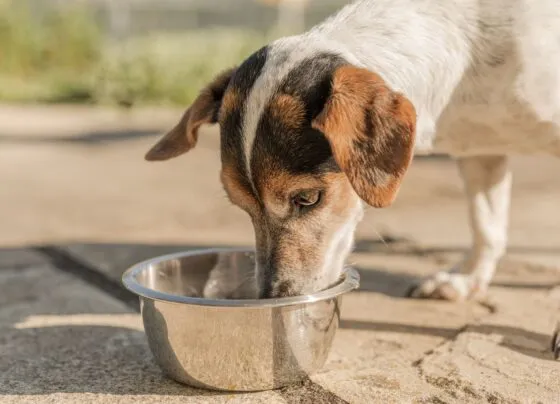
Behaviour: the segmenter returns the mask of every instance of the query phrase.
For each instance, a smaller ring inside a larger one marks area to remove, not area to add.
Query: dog
[[[560,8],[555,0],[362,0],[351,3],[320,24],[302,34],[278,39],[254,53],[237,67],[225,71],[208,84],[180,120],[146,155],[148,161],[165,160],[184,154],[196,145],[200,125],[219,123],[221,136],[221,180],[230,200],[251,215],[256,237],[256,293],[263,298],[304,294],[323,289],[337,281],[352,247],[354,231],[363,214],[363,203],[378,209],[392,204],[414,155],[440,153],[456,157],[466,189],[473,240],[469,254],[454,270],[435,274],[417,285],[410,293],[412,297],[462,300],[484,293],[506,248],[512,175],[508,167],[508,155],[538,153],[560,156]],[[560,344],[556,338],[553,350],[560,355]]]

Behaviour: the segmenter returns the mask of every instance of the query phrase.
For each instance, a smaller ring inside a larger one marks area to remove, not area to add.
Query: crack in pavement
[[[425,374],[422,366],[425,360],[435,353],[439,349],[448,344],[454,341],[473,324],[467,323],[456,330],[453,334],[448,337],[446,337],[438,344],[432,348],[424,352],[420,358],[412,362],[411,364],[417,371],[420,378],[445,393],[450,394],[454,397],[458,398],[454,395],[454,391],[448,389],[452,386],[455,391],[459,388],[454,381],[443,377],[436,377]],[[490,309],[488,314],[477,318],[474,321],[476,322],[483,318],[492,315],[493,312]],[[470,389],[465,390],[468,386],[463,386],[462,390],[471,396],[474,392]],[[473,397],[477,399],[482,397]],[[451,386],[454,382],[456,385]]]
[[[471,332],[477,334],[481,333],[481,327],[480,322],[491,317],[500,311],[496,303],[486,300],[480,300],[475,302],[488,311],[488,312],[474,318],[458,329],[451,335],[432,348],[424,352],[420,358],[410,363],[417,371],[420,378],[445,394],[451,395],[455,399],[459,399],[456,392],[460,391],[477,400],[485,400],[491,403],[500,403],[511,402],[499,393],[494,391],[489,391],[485,389],[476,391],[468,380],[455,380],[452,376],[454,371],[450,371],[447,375],[441,376],[426,374],[423,367],[426,360],[447,345],[450,354],[452,350],[452,345],[464,332]],[[489,366],[482,362],[467,351],[466,356],[481,366],[489,370],[496,371],[499,375],[510,378],[509,374],[497,368]],[[433,396],[432,399],[443,400],[439,397]]]

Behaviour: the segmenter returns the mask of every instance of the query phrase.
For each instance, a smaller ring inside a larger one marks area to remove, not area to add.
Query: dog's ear
[[[149,161],[156,161],[167,160],[176,157],[185,153],[196,145],[198,137],[198,130],[201,125],[216,123],[218,120],[218,115],[221,105],[223,96],[233,74],[236,69],[232,68],[219,74],[212,82],[203,89],[193,103],[186,111],[177,125],[171,130],[156,144],[151,148],[145,156],[145,159]]]
[[[391,91],[379,76],[367,70],[351,66],[341,66],[333,74],[331,92],[322,110],[312,123],[313,127],[323,132],[329,141],[336,162],[346,175],[358,195],[368,204],[375,207],[384,207],[390,205],[395,198],[403,177],[412,159],[415,135],[416,115],[415,110],[411,102],[401,94]]]

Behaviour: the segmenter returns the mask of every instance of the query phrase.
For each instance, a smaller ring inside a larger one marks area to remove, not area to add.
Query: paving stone
[[[554,265],[538,263],[533,260],[525,260],[521,257],[513,255],[508,255],[499,265],[492,283],[494,285],[517,289],[531,289],[542,290],[551,289],[560,284],[560,262],[557,258]]]
[[[0,270],[5,269],[17,269],[40,265],[45,263],[48,261],[40,254],[30,248],[0,248]]]
[[[470,322],[488,314],[488,310],[474,303],[455,305],[434,301],[416,301],[373,292],[356,292],[345,297],[343,302],[341,327],[336,337],[328,362],[323,370],[313,377],[314,381],[351,403],[364,404],[375,402],[408,402],[436,397],[445,401],[450,397],[447,393],[431,386],[419,375],[412,365],[430,351],[458,333],[460,329]]]
[[[413,402],[512,402],[517,395],[511,393],[516,386],[515,381],[505,376],[517,373],[524,393],[522,397],[538,397],[545,403],[559,393],[560,371],[548,352],[549,341],[560,299],[560,286],[555,296],[548,292],[557,277],[557,270],[505,259],[496,283],[504,286],[491,288],[487,301],[454,304],[448,302],[402,299],[406,285],[429,273],[442,264],[432,257],[404,256],[400,255],[370,256],[366,254],[354,257],[362,276],[362,291],[346,296],[343,303],[341,327],[337,335],[327,366],[312,379],[347,401],[358,404],[374,402],[392,403]],[[478,369],[468,363],[475,354],[488,359],[493,355],[502,362],[503,374],[487,380],[479,376],[485,373],[482,364]],[[528,355],[534,363],[521,364],[521,369],[511,371],[519,360],[518,355]],[[519,301],[526,301],[527,307],[519,311]],[[551,375],[541,376],[539,369],[543,368]],[[432,374],[424,370],[429,362]]]
[[[5,403],[161,403],[286,403],[279,392],[268,392],[253,394],[221,394],[190,388],[174,382],[164,376],[153,360],[144,335],[140,315],[130,312],[126,306],[82,282],[52,268],[40,267],[21,271],[4,271],[0,273],[0,290],[9,292],[9,296],[0,293],[3,299],[0,303],[0,402]]]
[[[495,287],[491,291],[495,312],[475,324],[470,325],[454,338],[440,346],[418,363],[418,368],[424,380],[453,396],[457,402],[526,403],[552,403],[560,400],[560,368],[549,351],[550,337],[558,311],[558,300],[551,298],[548,292]]]

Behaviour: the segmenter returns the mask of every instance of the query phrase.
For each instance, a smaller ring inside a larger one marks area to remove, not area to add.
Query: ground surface
[[[202,134],[199,147],[188,156],[163,164],[147,164],[141,156],[155,140],[154,134],[175,122],[178,111],[141,110],[130,113],[79,108],[48,109],[0,107],[0,403],[52,402],[135,403],[246,403],[345,403],[436,402],[547,403],[560,402],[560,362],[554,362],[547,349],[560,304],[560,161],[538,157],[515,159],[510,252],[503,262],[486,301],[459,304],[403,299],[404,292],[417,278],[452,264],[468,246],[469,236],[460,181],[453,163],[444,159],[423,159],[415,161],[395,206],[384,210],[370,210],[359,229],[356,252],[351,259],[362,273],[362,289],[345,297],[340,328],[326,367],[305,384],[271,392],[242,395],[217,394],[184,387],[165,378],[153,362],[144,337],[135,299],[119,288],[119,277],[129,264],[154,255],[204,246],[252,245],[250,220],[239,209],[229,206],[218,183],[218,138],[212,128]]]

